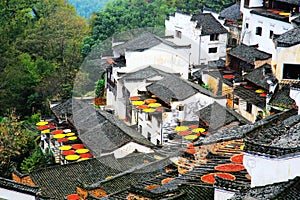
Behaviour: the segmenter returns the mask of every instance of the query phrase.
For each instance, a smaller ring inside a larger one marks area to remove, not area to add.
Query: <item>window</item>
[[[182,36],[182,35],[181,31],[176,30],[175,33],[175,34],[177,38],[181,38]]]
[[[149,114],[147,114],[147,120],[150,121],[152,120],[152,116]]]
[[[147,134],[147,138],[150,142],[151,140],[151,133],[148,132]]]
[[[160,145],[160,142],[157,138],[156,143],[156,145]]]
[[[217,53],[217,47],[213,47],[215,48],[209,48],[209,52],[207,53]]]
[[[261,36],[262,34],[262,27],[256,27],[256,35],[257,35]]]
[[[270,29],[269,38],[272,39],[273,38],[274,32],[271,30]]]
[[[219,40],[219,34],[211,34],[210,37],[210,41],[215,41]]]
[[[249,24],[247,22],[245,25],[246,28],[249,28]]]
[[[239,98],[235,97],[237,98],[234,98],[234,104],[239,105]]]
[[[283,79],[295,79],[300,80],[300,64],[283,64]]]
[[[247,102],[246,109],[247,112],[252,113],[252,104]]]
[[[244,6],[247,7],[249,7],[249,4],[250,0],[245,0],[244,2]]]

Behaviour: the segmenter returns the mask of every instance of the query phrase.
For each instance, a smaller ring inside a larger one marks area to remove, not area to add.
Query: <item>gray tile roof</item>
[[[264,64],[264,65],[260,67],[255,69],[251,72],[250,72],[244,76],[245,79],[255,84],[256,85],[265,89],[268,91],[269,89],[269,85],[267,82],[268,79],[273,80],[275,81],[273,82],[278,82],[275,77],[274,77],[272,73],[271,66],[268,64]]]
[[[254,64],[255,61],[260,60],[266,60],[270,58],[271,58],[272,55],[261,51],[257,50],[257,48],[252,46],[249,46],[242,44],[232,49],[228,52],[228,54],[236,57],[248,63]]]
[[[0,188],[2,188],[13,191],[25,194],[32,195],[37,197],[40,196],[40,191],[39,187],[35,186],[31,186],[26,184],[24,184],[11,180],[0,177]]]
[[[188,98],[197,93],[197,90],[181,78],[174,76],[168,76],[159,81],[156,82],[146,87],[148,91],[149,91],[154,94],[160,99],[167,103],[169,103],[173,100],[175,99],[180,101]]]
[[[239,1],[238,3],[236,3],[232,5],[227,8],[226,8],[220,12],[219,18],[227,20],[240,20],[241,18],[240,5]]]
[[[291,98],[289,94],[290,94],[290,86],[288,85],[280,85],[279,89],[274,93],[269,103],[270,105],[274,106],[281,107],[289,109],[293,108],[294,105],[293,105],[295,101]]]
[[[121,82],[128,81],[144,80],[147,79],[155,77],[159,77],[163,78],[164,77],[173,74],[161,70],[157,67],[151,66],[146,66],[148,67],[141,68],[132,72],[127,73],[123,75],[120,79]],[[178,75],[179,77],[179,74]]]
[[[300,2],[297,0],[277,0],[275,1],[286,3],[300,6]]]
[[[92,189],[97,188],[99,187],[103,189],[110,195],[124,191],[128,190],[132,185],[137,185],[147,180],[152,179],[160,175],[165,171],[165,167],[172,162],[167,159],[165,160],[161,160],[145,164],[144,166],[139,166],[131,169],[127,171],[121,173],[107,180],[102,181],[89,185],[86,186],[87,189]]]
[[[85,184],[91,184],[100,180],[103,180],[109,176],[113,176],[121,171],[111,167],[108,163],[102,163],[96,159],[91,159],[85,161],[77,162],[69,164],[52,166],[35,170],[29,173],[32,180],[41,190],[42,195],[48,197],[61,200],[70,194],[76,193],[76,188],[80,183]]]
[[[266,124],[262,127],[256,131],[252,133],[247,133],[245,139],[245,146],[244,151],[253,154],[257,154],[266,156],[271,157],[281,157],[289,154],[300,153],[300,115],[296,115],[290,116],[291,114],[296,113],[296,110],[291,110],[281,114],[277,114],[278,117],[271,120]]]
[[[266,97],[261,97],[259,93],[258,95],[253,89],[248,89],[244,88],[241,84],[234,89],[234,93],[235,97],[239,97],[239,98],[244,100],[245,101],[258,107],[264,109],[266,104]]]
[[[300,44],[300,27],[299,27],[288,31],[279,36],[275,41],[276,41],[278,47],[289,47]]]
[[[299,199],[300,193],[300,177],[297,177],[293,179],[288,181],[271,184],[269,185],[250,188],[247,192],[244,192],[240,194],[236,194],[235,196],[231,198],[231,200],[258,199],[280,199],[282,200]]]
[[[227,33],[228,31],[216,20],[212,14],[208,13],[198,13],[200,14],[195,14],[192,16],[191,21],[196,21],[197,23],[196,28],[201,28],[202,26],[202,30],[201,35],[205,35],[218,34]]]
[[[209,129],[214,130],[218,129],[230,123],[235,121],[237,122],[241,122],[241,124],[245,124],[249,123],[249,121],[245,119],[237,113],[234,111],[221,105],[216,102],[213,103],[196,112],[196,115],[203,121],[208,124],[209,128]]]
[[[291,21],[294,22],[298,27],[300,24],[300,16],[299,16],[293,20]]]
[[[111,152],[120,147],[130,142],[135,142],[139,144],[151,147],[154,145],[150,142],[139,133],[135,130],[126,125],[125,123],[112,114],[105,111],[100,111],[96,111],[96,116],[97,125],[96,125],[85,132],[80,132],[80,138],[87,148],[92,152],[95,157],[100,157],[102,153],[107,152]]]
[[[190,45],[177,45],[154,34],[149,32],[144,32],[134,38],[124,43],[113,47],[114,51],[118,52],[122,55],[124,55],[125,51],[143,51],[147,49],[149,49],[162,43],[163,43],[174,48],[190,48]]]
[[[223,98],[220,96],[218,96],[198,85],[189,81],[187,81],[179,77],[173,75],[165,77],[161,80],[154,83],[146,87],[148,91],[149,91],[154,94],[160,99],[165,102],[169,104],[172,100],[176,100],[181,101],[186,99],[190,97],[199,92],[206,95],[216,98]]]

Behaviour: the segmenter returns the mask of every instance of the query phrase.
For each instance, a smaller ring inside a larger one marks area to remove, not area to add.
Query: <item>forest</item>
[[[96,12],[101,10],[105,5],[108,0],[68,0],[69,3],[73,6],[74,6],[75,10],[76,10],[77,14],[85,18],[90,18],[93,12]]]
[[[111,0],[100,10],[93,13],[88,20],[84,14],[77,13],[75,7],[64,0],[5,0],[0,2],[0,21],[1,25],[0,34],[0,124],[0,176],[8,176],[9,169],[16,167],[27,173],[34,168],[52,162],[48,155],[42,155],[38,147],[39,135],[29,127],[41,118],[50,115],[49,106],[49,100],[63,100],[72,97],[73,91],[73,84],[81,64],[93,48],[114,34],[124,31],[144,27],[163,27],[166,16],[178,10],[188,13],[200,12],[204,5],[218,11],[236,1],[232,0],[219,0],[215,1],[207,0],[147,0]],[[96,7],[91,2],[98,2],[102,7],[104,1],[76,1],[71,2],[76,6],[77,10],[82,9],[86,14],[91,11],[91,7]]]

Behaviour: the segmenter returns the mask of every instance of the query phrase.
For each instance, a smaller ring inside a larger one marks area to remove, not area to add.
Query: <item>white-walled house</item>
[[[272,64],[273,70],[275,73],[277,79],[281,81],[281,80],[290,81],[300,80],[300,29],[299,27],[288,31],[277,38],[275,39],[276,49],[275,53],[273,55],[272,60]]]
[[[248,135],[245,141],[244,156],[243,163],[251,177],[251,187],[263,186],[280,182],[287,181],[300,175],[299,166],[300,162],[299,149],[299,137],[300,117],[298,114],[281,121],[274,122],[267,126],[270,128],[264,128],[254,134],[252,133]]]
[[[292,21],[299,18],[299,12],[300,2],[297,0],[241,0],[241,11],[243,15],[242,39],[242,43],[248,45],[259,45],[259,49],[268,53],[272,54],[276,51],[273,43],[273,35],[280,35],[293,28],[294,26]]]
[[[117,73],[118,79],[115,79],[115,92],[109,89],[113,86],[109,86],[107,92],[107,104],[111,106],[114,110],[114,114],[120,118],[120,119],[124,120],[130,124],[136,124],[135,114],[133,112],[133,107],[129,101],[129,97],[133,96],[137,96],[139,92],[146,92],[146,86],[152,83],[161,79],[166,76],[171,74],[171,72],[168,68],[160,66],[143,66],[135,69],[126,73]],[[176,74],[179,76],[179,74],[175,73]]]
[[[215,61],[221,58],[226,56],[227,31],[222,25],[211,13],[203,13],[191,15],[181,14],[183,13],[176,12],[174,16],[169,16],[165,23],[166,31],[166,35],[170,35],[174,36],[173,42],[179,45],[191,44],[191,54],[189,59],[191,65],[207,64],[210,61]]]
[[[135,68],[148,66],[151,65],[156,65],[168,68],[168,71],[174,71],[180,74],[184,79],[188,79],[189,68],[189,64],[190,44],[176,44],[158,36],[152,33],[145,32],[132,39],[121,44],[113,46],[113,52],[115,58],[122,56],[124,56],[126,63],[126,67],[116,71],[124,73],[135,70]]]
[[[11,180],[0,177],[0,199],[9,200],[35,200],[41,198],[41,193],[39,187],[35,186],[31,186],[26,184],[21,183]]]
[[[183,122],[188,121],[196,123],[199,119],[196,112],[202,108],[216,101],[225,106],[226,102],[225,97],[217,96],[198,85],[194,84],[174,75],[169,75],[162,79],[149,85],[146,88],[150,95],[156,95],[157,102],[161,103],[164,108],[160,111],[156,111],[152,113],[138,112],[138,128],[140,133],[154,144],[163,144],[171,140],[175,133],[174,129],[175,127]]]

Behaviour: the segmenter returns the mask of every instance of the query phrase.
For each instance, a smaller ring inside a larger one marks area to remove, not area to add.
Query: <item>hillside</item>
[[[95,12],[99,11],[104,7],[108,0],[68,0],[69,3],[75,7],[75,9],[79,15],[86,18],[90,18],[90,17],[94,11]]]

